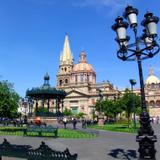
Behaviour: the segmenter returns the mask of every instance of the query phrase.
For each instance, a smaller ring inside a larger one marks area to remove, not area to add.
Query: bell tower
[[[71,82],[71,73],[73,66],[73,56],[70,49],[69,40],[68,36],[66,33],[64,44],[63,49],[60,55],[60,61],[59,70],[57,76],[57,86],[59,87],[68,86]]]

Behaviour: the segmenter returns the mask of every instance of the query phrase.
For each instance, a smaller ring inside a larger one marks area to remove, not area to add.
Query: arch
[[[90,80],[89,77],[91,76],[87,74],[87,82],[91,81]]]
[[[64,69],[66,73],[67,69],[67,68],[65,67]]]
[[[59,86],[62,86],[63,82],[61,79],[59,82]]]
[[[80,74],[80,81],[82,84],[83,80],[83,74]]]
[[[149,106],[154,107],[155,107],[155,101],[151,100],[149,103]]]
[[[157,100],[156,103],[156,107],[160,107],[160,100]]]
[[[78,80],[78,76],[76,75],[75,75],[75,82],[76,84]]]
[[[65,84],[69,83],[68,82],[68,79],[65,79]]]

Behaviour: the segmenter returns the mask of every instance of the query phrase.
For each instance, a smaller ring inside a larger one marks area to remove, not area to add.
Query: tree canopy
[[[9,81],[0,81],[0,117],[4,117],[11,118],[16,117],[18,115],[17,108],[18,110],[18,105],[20,97],[19,97],[18,93],[16,93],[13,87],[13,84],[8,82]]]
[[[116,118],[117,114],[120,113],[125,112],[126,114],[126,116],[129,120],[131,113],[135,112],[134,111],[134,109],[133,105],[135,106],[135,110],[136,114],[139,114],[140,112],[140,96],[139,96],[134,93],[133,93],[128,89],[126,89],[125,92],[122,97],[117,98],[113,99],[107,99],[100,101],[100,100],[96,102],[95,109],[96,107],[96,111],[101,112],[103,112],[107,117],[111,117]]]

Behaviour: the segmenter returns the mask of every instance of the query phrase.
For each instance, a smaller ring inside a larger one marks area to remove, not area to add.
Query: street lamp
[[[133,87],[136,83],[136,80],[132,79],[128,80],[130,81],[132,94],[132,105],[134,114],[133,117],[134,124],[134,128],[136,128],[136,120],[135,107],[135,100],[133,92]]]
[[[34,102],[35,101],[30,98],[27,99],[27,100],[29,107],[29,116],[32,116],[33,106]]]
[[[157,42],[156,43],[157,33],[157,24],[159,20],[159,18],[155,16],[154,17],[152,12],[148,12],[144,15],[144,19],[141,24],[144,28],[143,33],[139,38],[137,35],[137,28],[138,24],[137,19],[138,11],[137,9],[132,7],[133,6],[129,6],[125,8],[124,17],[125,18],[129,21],[129,24],[126,22],[124,22],[122,17],[120,17],[116,18],[116,22],[112,27],[113,30],[116,31],[117,35],[116,41],[117,41],[119,45],[119,49],[117,52],[117,57],[122,60],[125,61],[137,61],[139,74],[141,93],[141,106],[142,110],[140,116],[140,128],[137,135],[136,140],[139,144],[139,160],[143,160],[145,159],[156,160],[155,155],[156,151],[154,145],[154,144],[157,140],[157,138],[151,126],[149,113],[147,111],[146,103],[145,98],[144,85],[142,67],[141,61],[145,59],[151,58],[157,54],[159,52],[160,48]],[[129,43],[130,37],[125,33],[130,23],[130,27],[133,30],[134,34],[134,42],[130,44]]]
[[[98,89],[99,95],[100,106],[98,107],[100,107],[99,110],[98,123],[99,126],[103,126],[104,124],[104,117],[102,113],[102,107],[101,103],[103,99],[102,90],[100,89]]]
[[[24,122],[26,125],[28,120],[27,119],[27,112],[28,106],[27,99],[26,98],[22,98],[22,105],[24,108]]]
[[[100,97],[99,101],[101,102],[103,99],[102,91],[103,90],[99,89],[99,99]],[[100,113],[102,113],[102,107],[100,103]]]

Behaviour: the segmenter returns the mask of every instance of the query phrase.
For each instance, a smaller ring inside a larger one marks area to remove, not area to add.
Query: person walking
[[[84,119],[82,119],[82,128],[85,129],[86,127],[86,120]]]
[[[159,116],[157,116],[156,119],[157,124],[159,124]]]
[[[65,116],[63,119],[64,129],[66,129],[67,125],[67,118]]]
[[[72,121],[73,125],[73,129],[76,130],[77,119],[76,121],[75,117]]]

